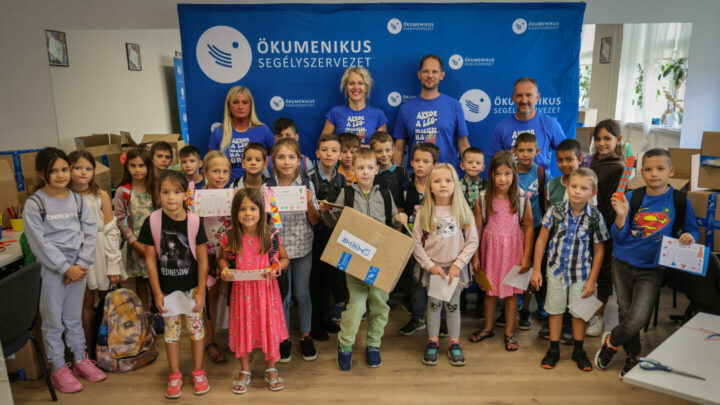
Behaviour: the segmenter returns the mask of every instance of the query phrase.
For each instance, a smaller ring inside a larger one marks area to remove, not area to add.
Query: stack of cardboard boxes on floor
[[[720,191],[720,132],[704,132],[699,155],[695,157],[696,165],[698,172],[697,183],[698,189],[691,191],[688,195],[698,221],[701,237],[701,242],[710,248],[714,252],[720,252],[720,212],[717,208]]]

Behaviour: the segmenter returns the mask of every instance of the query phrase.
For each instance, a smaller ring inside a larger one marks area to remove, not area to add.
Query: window
[[[579,58],[580,77],[579,78],[579,108],[589,108],[589,95],[592,72],[593,55],[593,51],[595,32],[595,25],[589,24],[582,25],[581,40],[581,46]]]
[[[623,36],[618,87],[617,115],[624,122],[642,123],[646,129],[655,126],[677,129],[681,128],[684,112],[683,104],[688,65],[688,57],[691,29],[691,23],[661,23],[657,24],[625,24],[623,28]]]

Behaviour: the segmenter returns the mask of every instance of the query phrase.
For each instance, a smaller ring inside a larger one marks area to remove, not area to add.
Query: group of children
[[[231,282],[229,305],[229,348],[240,361],[240,370],[232,384],[234,394],[245,393],[251,380],[250,355],[258,347],[265,355],[264,381],[273,392],[285,388],[275,364],[290,361],[289,308],[293,297],[298,306],[301,357],[308,362],[318,357],[312,340],[326,340],[337,332],[337,363],[341,370],[351,370],[353,348],[361,321],[368,317],[365,359],[369,367],[381,367],[380,347],[390,310],[388,293],[318,260],[344,207],[350,207],[382,223],[412,235],[416,242],[413,258],[404,271],[402,285],[411,319],[401,331],[402,335],[426,328],[428,337],[422,360],[427,365],[438,364],[440,336],[449,336],[447,355],[452,366],[467,363],[459,342],[461,297],[476,276],[488,280],[477,297],[484,308],[484,327],[470,335],[471,343],[493,338],[495,326],[504,324],[504,349],[515,352],[519,347],[515,332],[516,316],[521,329],[529,329],[529,303],[534,289],[540,316],[548,315],[550,347],[540,366],[553,369],[558,363],[564,322],[572,327],[573,359],[584,372],[593,368],[582,346],[585,334],[601,334],[588,327],[602,322],[602,307],[588,326],[572,310],[566,315],[568,304],[596,293],[606,303],[614,285],[618,300],[620,324],[604,335],[602,347],[593,361],[603,371],[621,345],[628,353],[622,375],[635,365],[641,349],[638,333],[651,313],[663,276],[654,261],[663,235],[677,236],[684,245],[699,238],[691,205],[676,203],[686,197],[667,184],[673,170],[668,152],[659,148],[645,152],[640,171],[647,186],[624,195],[614,194],[624,165],[619,127],[612,119],[600,122],[593,133],[596,151],[585,169],[579,142],[566,138],[555,151],[562,176],[546,180],[544,169],[534,162],[538,142],[530,132],[518,135],[513,151],[501,151],[490,158],[486,180],[480,178],[486,162],[482,150],[470,146],[461,155],[462,180],[451,164],[438,164],[439,147],[430,143],[417,143],[409,155],[411,174],[392,162],[393,139],[386,131],[373,134],[366,149],[352,133],[319,137],[314,168],[300,151],[297,132],[291,119],[276,124],[276,139],[268,160],[268,151],[262,144],[248,143],[242,155],[243,177],[231,179],[231,164],[225,154],[212,150],[203,159],[196,148],[187,146],[179,151],[180,171],[168,169],[174,152],[168,143],[156,142],[149,151],[138,147],[123,154],[124,176],[113,200],[94,183],[94,157],[82,151],[66,156],[60,149],[46,148],[37,155],[36,168],[43,182],[26,204],[23,217],[28,241],[42,267],[43,283],[40,306],[47,354],[53,368],[51,380],[62,393],[82,390],[76,375],[96,382],[106,378],[86,354],[86,342],[91,342],[90,320],[96,297],[128,277],[135,277],[135,290],[149,313],[151,292],[157,313],[152,317],[157,328],[163,328],[170,373],[165,396],[180,398],[183,382],[179,364],[179,342],[183,322],[192,342],[194,394],[203,394],[210,389],[203,366],[204,351],[216,362],[226,360],[214,337],[220,285]],[[279,213],[283,227],[276,229],[268,219],[263,196],[266,187],[306,186],[308,211]],[[188,188],[236,188],[229,216],[200,218],[187,208]],[[165,316],[164,297],[177,291],[195,302],[192,315]],[[459,280],[448,302],[426,295],[429,283],[438,277],[448,283]],[[501,283],[515,265],[524,273],[533,271],[527,292]],[[267,269],[263,280],[233,281],[232,271]],[[76,363],[66,366],[62,333]],[[120,238],[125,241],[128,253],[126,265],[121,265]],[[505,299],[503,315],[495,319],[497,298]],[[667,219],[651,225],[642,218],[650,214]]]

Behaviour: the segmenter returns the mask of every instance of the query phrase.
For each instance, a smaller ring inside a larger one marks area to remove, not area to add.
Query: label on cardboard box
[[[352,251],[356,253],[361,257],[369,261],[371,261],[377,250],[378,249],[354,235],[350,233],[345,230],[343,230],[340,234],[337,240],[337,243]]]

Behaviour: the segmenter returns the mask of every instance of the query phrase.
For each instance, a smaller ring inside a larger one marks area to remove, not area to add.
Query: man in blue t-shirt
[[[393,136],[396,140],[393,160],[396,164],[401,165],[406,143],[411,151],[416,143],[429,142],[434,144],[440,148],[439,163],[452,163],[458,171],[460,158],[463,151],[469,147],[468,131],[461,105],[457,100],[439,92],[438,87],[445,74],[442,61],[436,55],[426,55],[421,60],[420,69],[417,73],[422,85],[422,89],[420,95],[401,106],[394,127]]]
[[[538,148],[538,152],[535,158],[535,162],[547,170],[550,165],[552,154],[559,144],[566,138],[557,120],[536,110],[535,107],[540,98],[536,81],[529,77],[522,77],[515,82],[512,98],[516,106],[516,113],[502,121],[495,128],[491,143],[486,153],[489,159],[500,150],[510,150],[514,148],[517,136],[524,132],[530,132],[536,136]]]

